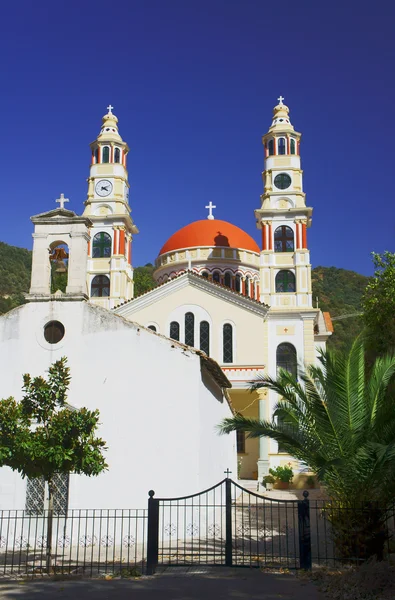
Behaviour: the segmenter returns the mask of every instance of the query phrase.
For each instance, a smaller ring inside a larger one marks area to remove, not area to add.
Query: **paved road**
[[[76,580],[54,581],[37,580],[20,582],[8,580],[0,581],[0,600],[80,600],[149,600],[153,599],[164,600],[280,600],[322,600],[321,595],[312,584],[300,581],[293,575],[261,572],[257,569],[207,568],[176,569],[172,568],[154,576],[131,580]]]

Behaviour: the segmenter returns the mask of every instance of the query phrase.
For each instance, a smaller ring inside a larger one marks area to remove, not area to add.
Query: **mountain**
[[[329,311],[334,321],[334,333],[329,340],[329,347],[342,349],[352,340],[362,327],[361,318],[357,316],[336,320],[343,315],[351,315],[361,311],[361,299],[369,278],[352,271],[331,267],[319,267],[312,269],[313,302],[315,306],[318,298],[318,306],[324,311]],[[25,302],[23,293],[28,291],[30,284],[30,280],[32,253],[28,250],[8,245],[0,241],[0,315]],[[156,286],[153,276],[154,267],[151,263],[134,269],[135,291],[136,297]]]

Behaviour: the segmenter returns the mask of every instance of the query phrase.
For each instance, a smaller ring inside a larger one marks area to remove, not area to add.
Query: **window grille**
[[[120,149],[116,147],[114,151],[114,162],[116,163],[120,163]]]
[[[237,292],[241,292],[241,277],[240,275],[236,275],[235,284],[235,288]]]
[[[224,324],[223,329],[223,363],[233,363],[233,328],[231,324]]]
[[[228,287],[231,287],[231,274],[228,272],[225,273],[224,281],[224,285]]]
[[[296,288],[295,275],[292,271],[288,270],[282,270],[277,273],[275,280],[275,288],[277,293],[286,292],[295,292]]]
[[[276,358],[277,372],[280,369],[284,369],[296,377],[297,375],[297,355],[295,347],[289,343],[281,343],[277,348],[276,354]]]
[[[104,146],[102,150],[102,162],[105,163],[109,163],[110,153],[110,149],[108,146]]]
[[[93,239],[92,250],[92,254],[93,258],[111,257],[112,240],[111,236],[104,232],[100,232],[95,235]]]
[[[26,504],[25,502],[26,512],[30,515],[40,515],[48,508],[45,504],[46,496],[46,484],[43,476],[27,480],[26,495]],[[69,473],[58,473],[53,476],[52,484],[53,486],[53,512],[57,515],[66,515],[68,507],[69,487]]]
[[[193,313],[189,312],[185,314],[185,344],[190,346],[194,346],[194,328],[195,318]]]
[[[174,321],[173,320],[170,324],[170,338],[175,340],[178,341],[179,341],[180,337],[180,327],[178,322]]]
[[[281,155],[285,155],[286,153],[286,143],[285,138],[279,138],[278,141],[278,154]]]
[[[98,275],[93,278],[91,286],[91,297],[106,297],[110,296],[110,281],[108,277],[104,275]]]
[[[275,230],[274,235],[274,248],[275,252],[294,252],[294,232],[290,227],[286,226],[280,226]]]
[[[210,327],[208,322],[203,320],[200,324],[200,349],[206,353],[208,357],[209,356],[210,344]]]
[[[237,431],[236,433],[237,449],[237,453],[245,453],[245,432],[243,431]]]
[[[291,138],[290,143],[290,153],[294,155],[295,153],[296,155],[296,146],[295,139]]]
[[[268,151],[269,155],[274,155],[274,141],[272,138],[268,143]]]

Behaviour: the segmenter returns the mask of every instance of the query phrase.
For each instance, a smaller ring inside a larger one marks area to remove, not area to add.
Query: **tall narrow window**
[[[295,155],[296,153],[296,144],[295,139],[291,138],[290,143],[290,154]]]
[[[243,431],[237,431],[236,433],[237,449],[237,453],[245,453],[245,432]]]
[[[233,329],[232,325],[227,323],[223,327],[223,363],[233,363]]]
[[[250,278],[247,276],[246,275],[245,282],[245,295],[249,297],[250,295]]]
[[[97,146],[94,151],[94,160],[95,164],[99,163],[99,149]]]
[[[114,151],[114,163],[120,163],[120,150],[117,146]]]
[[[194,346],[194,332],[195,318],[193,313],[189,312],[185,314],[185,344],[190,346]]]
[[[278,138],[278,154],[281,155],[285,155],[286,153],[286,142],[285,138]]]
[[[296,377],[297,375],[297,355],[295,347],[289,343],[282,343],[277,347],[276,356],[276,360],[277,370],[282,369],[287,371]]]
[[[228,272],[225,273],[224,281],[224,285],[228,287],[231,287],[231,274]]]
[[[275,288],[277,293],[286,292],[295,292],[296,288],[295,275],[292,271],[288,270],[282,270],[277,273],[275,280]]]
[[[200,350],[204,351],[207,355],[208,356],[209,356],[210,346],[210,326],[208,322],[203,320],[200,324]]]
[[[105,275],[98,275],[93,278],[91,285],[91,297],[110,297],[110,278]]]
[[[93,239],[92,250],[92,257],[95,258],[110,257],[111,255],[112,239],[110,235],[104,232],[100,232],[95,235]]]
[[[105,163],[109,163],[110,155],[110,149],[108,146],[104,146],[102,149],[102,162]]]
[[[175,340],[178,341],[179,341],[180,337],[180,327],[178,322],[174,321],[173,320],[170,324],[170,338]]]
[[[220,273],[217,271],[213,273],[213,281],[219,283],[220,281]]]
[[[236,275],[235,284],[235,288],[237,292],[241,292],[241,277],[240,275]]]
[[[272,139],[270,139],[268,143],[268,151],[269,155],[274,155],[274,140]]]
[[[290,227],[286,226],[280,226],[275,230],[274,235],[274,248],[275,252],[294,252],[294,232]]]

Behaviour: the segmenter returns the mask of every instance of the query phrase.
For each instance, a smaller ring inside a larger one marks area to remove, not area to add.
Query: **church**
[[[261,245],[235,224],[215,219],[215,205],[208,203],[206,218],[186,225],[162,243],[155,261],[155,288],[137,297],[134,293],[132,251],[133,238],[140,232],[131,217],[127,163],[129,148],[119,132],[118,121],[110,104],[97,137],[91,144],[91,162],[85,207],[80,216],[64,207],[68,200],[61,194],[58,207],[30,218],[34,224],[32,278],[26,304],[0,317],[0,397],[19,397],[23,373],[43,374],[50,364],[64,355],[68,357],[72,379],[69,403],[99,409],[102,423],[100,434],[108,443],[109,472],[94,479],[71,475],[67,490],[69,506],[145,506],[148,489],[154,488],[161,496],[194,493],[221,480],[225,469],[231,468],[234,478],[259,479],[272,467],[291,462],[297,472],[300,466],[272,440],[217,435],[216,424],[233,413],[270,420],[277,399],[267,389],[250,393],[250,382],[267,373],[274,377],[280,366],[296,373],[298,366],[315,363],[318,349],[323,347],[333,331],[329,315],[313,307],[307,229],[311,226],[312,208],[306,205],[301,164],[301,135],[292,126],[288,108],[280,95],[268,132],[262,138],[264,148],[263,193],[253,218],[261,234]],[[3,467],[1,477],[1,508],[24,508],[28,483]]]

